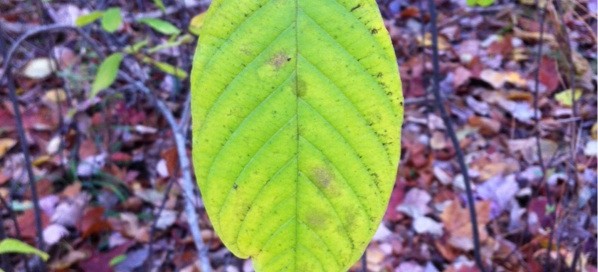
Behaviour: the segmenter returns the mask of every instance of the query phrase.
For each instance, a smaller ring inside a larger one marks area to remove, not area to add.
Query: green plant
[[[38,249],[18,240],[10,238],[7,238],[0,241],[0,254],[14,253],[21,254],[34,254],[38,256],[45,261],[49,258],[48,254]]]
[[[272,0],[248,1],[214,0],[199,31],[200,39],[192,72],[193,155],[195,171],[208,213],[215,229],[227,247],[236,255],[243,258],[253,257],[257,271],[346,271],[360,256],[379,225],[394,183],[400,150],[400,131],[403,113],[401,87],[393,47],[374,1],[304,0],[300,1]]]
[[[495,1],[493,0],[467,0],[467,5],[472,6],[478,6],[487,7],[493,4],[494,4]]]

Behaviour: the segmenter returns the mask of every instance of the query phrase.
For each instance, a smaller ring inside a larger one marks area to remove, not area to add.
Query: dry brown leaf
[[[16,140],[8,138],[3,138],[1,139],[0,140],[0,158],[2,158],[17,142]]]
[[[448,234],[448,243],[454,247],[463,250],[468,251],[473,249],[472,230],[472,224],[470,218],[468,209],[465,207],[461,207],[458,201],[454,201],[448,205],[443,212],[440,217]],[[477,202],[475,205],[477,216],[478,231],[481,239],[483,242],[487,237],[487,233],[484,226],[490,221],[490,202],[484,201],[482,202]]]

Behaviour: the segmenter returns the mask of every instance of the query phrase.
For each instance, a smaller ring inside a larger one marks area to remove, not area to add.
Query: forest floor
[[[8,207],[0,203],[1,236],[14,237],[34,245],[40,236],[50,257],[46,264],[52,271],[201,271],[196,248],[187,224],[173,130],[152,102],[162,100],[188,134],[189,73],[197,37],[192,34],[209,1],[139,1],[106,0],[90,1],[29,1],[5,0],[0,2],[0,60],[0,197]],[[499,1],[487,7],[469,7],[464,0],[437,0],[441,83],[440,87],[471,176],[483,260],[495,271],[597,271],[597,85],[596,0],[550,1],[543,14],[533,0]],[[383,222],[366,252],[367,270],[403,272],[476,271],[471,222],[467,208],[464,179],[432,95],[432,47],[430,15],[426,1],[384,0],[378,2],[397,54],[405,98],[405,117],[402,140],[402,156],[396,183]],[[198,197],[189,200],[195,205],[211,265],[215,271],[253,271],[251,261],[236,259],[223,245],[214,232]],[[128,81],[122,71],[110,87],[97,94],[93,83],[101,61],[115,52],[127,52],[123,66],[138,81]],[[52,26],[81,24],[79,16],[116,7],[123,17],[110,20],[104,12],[79,32]],[[11,88],[16,91],[28,154],[21,149],[15,110],[9,96]],[[16,271],[25,271],[25,257],[15,255],[0,259],[0,266],[8,265]],[[8,61],[8,50],[22,35],[43,26],[51,27],[22,42]],[[150,97],[134,90],[140,81],[151,91]],[[139,17],[162,19],[157,25],[139,23]],[[36,180],[36,195],[31,194],[29,170]],[[35,204],[39,204],[40,231],[36,229]],[[351,270],[362,271],[360,262]]]

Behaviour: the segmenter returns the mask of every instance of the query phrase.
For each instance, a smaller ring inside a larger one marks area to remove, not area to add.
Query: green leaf
[[[0,241],[0,254],[12,253],[25,254],[35,254],[41,258],[45,261],[47,261],[49,257],[48,254],[40,250],[25,243],[15,239],[8,238]]]
[[[157,61],[152,59],[148,57],[143,57],[143,61],[147,63],[150,63],[160,70],[168,74],[174,75],[175,76],[182,80],[187,79],[188,75],[185,71],[179,68],[164,62]]]
[[[153,2],[160,10],[165,11],[165,6],[162,0],[153,0]]]
[[[393,47],[374,0],[257,0],[253,1],[221,0],[212,3],[200,32],[200,41],[194,60],[191,78],[193,127],[193,156],[195,171],[208,213],[214,227],[224,243],[237,256],[243,258],[253,257],[256,271],[345,271],[358,260],[380,223],[394,183],[400,154],[400,134],[403,112],[401,86]]]
[[[105,89],[109,87],[115,80],[121,63],[124,56],[120,53],[114,53],[105,59],[99,66],[97,74],[93,83],[90,98],[95,97],[100,91]]]
[[[109,8],[103,13],[102,22],[102,28],[106,31],[111,33],[115,32],[119,28],[122,23],[122,19],[121,10],[120,8]]]
[[[117,256],[116,256],[110,260],[109,264],[112,268],[113,267],[117,265],[125,260],[127,256],[122,254]]]
[[[95,11],[78,17],[75,22],[75,25],[79,27],[81,27],[85,26],[94,22],[103,16],[104,13],[100,11]]]
[[[470,6],[474,6],[478,5],[483,7],[487,7],[493,4],[494,4],[495,1],[493,0],[467,0],[466,3]]]
[[[170,23],[166,21],[160,19],[150,18],[143,18],[138,20],[138,22],[142,23],[147,25],[156,31],[163,34],[168,35],[176,35],[180,33],[181,31],[177,27]]]

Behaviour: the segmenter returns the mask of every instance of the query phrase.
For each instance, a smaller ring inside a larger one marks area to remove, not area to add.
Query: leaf
[[[156,61],[148,57],[143,57],[143,61],[147,63],[150,63],[160,70],[168,74],[173,75],[182,80],[187,79],[188,75],[185,71],[177,67],[176,67],[164,62]]]
[[[574,96],[576,101],[580,99],[582,95],[582,90],[578,89],[576,89],[574,93],[571,89],[568,89],[563,91],[556,94],[555,98],[560,104],[564,106],[571,107],[573,103],[573,98]]]
[[[458,201],[452,201],[444,210],[440,217],[449,235],[448,238],[448,243],[452,246],[456,248],[468,251],[473,249],[472,230],[472,225],[467,207],[461,207]],[[488,235],[485,228],[486,224],[490,221],[490,202],[478,202],[475,204],[475,208],[477,215],[477,221],[480,238],[482,241],[486,239]]]
[[[100,91],[105,89],[109,87],[115,80],[121,63],[124,56],[120,53],[114,53],[106,58],[99,66],[97,74],[93,83],[90,98],[95,97]]]
[[[192,18],[189,24],[189,32],[197,36],[199,36],[200,31],[205,21],[205,17],[206,13],[205,12],[197,15]]]
[[[165,11],[165,6],[162,0],[153,0],[153,2],[161,11]]]
[[[121,10],[120,8],[109,8],[103,13],[102,20],[102,28],[106,31],[111,33],[115,32],[119,28],[122,23],[122,19]]]
[[[75,25],[79,27],[83,27],[94,22],[99,19],[104,15],[104,12],[98,11],[94,11],[87,14],[79,16],[76,20],[75,23]]]
[[[17,141],[13,139],[9,138],[0,138],[0,158],[2,158],[10,149],[16,145]]]
[[[200,41],[192,73],[193,153],[195,170],[209,216],[222,241],[236,255],[243,258],[253,257],[256,271],[346,271],[359,258],[375,232],[383,215],[395,180],[400,148],[400,130],[402,119],[402,93],[394,52],[375,0],[338,2],[334,0],[300,1],[272,0],[246,1],[222,0],[213,2],[200,31]]]
[[[49,76],[56,70],[57,66],[55,61],[49,58],[35,58],[27,63],[22,70],[22,74],[27,77],[31,79],[43,79]]]
[[[109,265],[112,267],[122,262],[126,259],[127,256],[125,255],[118,255],[110,260]]]
[[[494,4],[494,0],[467,0],[467,5],[472,6],[474,6],[478,5],[484,7],[490,6],[490,5]]]
[[[166,21],[160,19],[152,18],[142,18],[137,21],[139,22],[147,25],[156,31],[163,34],[168,35],[176,35],[180,33],[181,31],[177,27],[170,23]]]
[[[16,239],[6,238],[0,242],[0,254],[12,253],[25,254],[34,254],[42,258],[45,262],[49,258],[48,254],[29,245]]]

